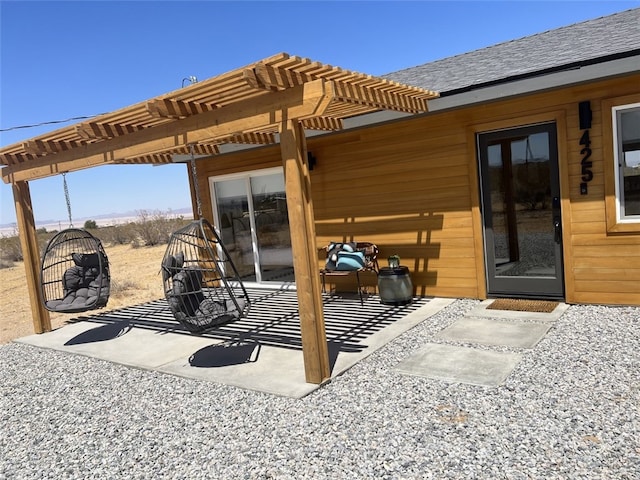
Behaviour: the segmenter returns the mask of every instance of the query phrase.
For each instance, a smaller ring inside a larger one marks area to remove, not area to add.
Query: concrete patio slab
[[[301,398],[316,390],[320,385],[306,383],[302,350],[289,350],[250,343],[236,346],[219,344],[210,345],[193,352],[191,356],[181,358],[156,370],[179,376],[218,383],[266,393],[294,398]]]
[[[65,326],[51,332],[19,338],[17,342],[105,360],[133,367],[157,371],[189,378],[210,381],[287,397],[300,398],[314,391],[321,385],[306,383],[295,292],[252,292],[256,299],[248,318],[221,327],[213,332],[201,335],[191,335],[180,329],[160,300],[147,305],[80,318]],[[436,313],[454,301],[453,299],[419,298],[412,305],[398,307],[382,305],[377,297],[371,295],[362,307],[358,299],[342,300],[328,297],[325,301],[325,317],[332,378],[339,375],[398,336]]]
[[[191,354],[194,348],[201,347],[211,344],[211,339],[173,334],[165,334],[128,326],[119,323],[100,325],[86,321],[81,321],[44,334],[33,335],[17,339],[16,342],[88,356],[144,369],[158,369],[165,364]]]
[[[195,378],[293,398],[300,398],[318,389],[319,385],[306,383],[302,351],[298,349],[284,349],[253,342],[250,338],[236,342],[223,342],[207,346],[196,352],[187,360],[183,358],[156,369],[160,371],[190,378]],[[331,378],[335,378],[403,333],[433,315],[452,302],[453,300],[436,298],[380,330],[366,337],[366,347],[361,349],[342,349],[339,341],[330,339],[328,344],[330,361],[333,365]]]
[[[480,318],[464,317],[457,320],[452,324],[438,333],[437,337],[445,340],[463,343],[471,343],[485,345],[494,345],[529,349],[534,347],[547,333],[552,326],[548,323],[537,323],[514,320],[506,320],[491,318]]]
[[[398,364],[394,369],[403,374],[424,377],[456,383],[462,383],[483,386],[497,386],[502,384],[521,359],[521,354],[489,351],[472,348],[440,344],[428,343],[408,358]]]

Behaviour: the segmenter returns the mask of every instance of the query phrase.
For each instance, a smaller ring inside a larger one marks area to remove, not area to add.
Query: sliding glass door
[[[214,223],[238,271],[245,282],[268,283],[294,282],[293,263],[286,200],[283,169],[270,169],[241,174],[210,178],[210,186],[212,193],[214,217]]]

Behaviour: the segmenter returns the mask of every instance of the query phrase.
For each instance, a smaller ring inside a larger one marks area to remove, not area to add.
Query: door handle
[[[555,242],[559,244],[561,241],[561,224],[560,219],[556,218],[555,220],[554,218],[554,238]]]

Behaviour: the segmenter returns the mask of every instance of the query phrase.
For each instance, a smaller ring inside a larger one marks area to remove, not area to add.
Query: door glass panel
[[[489,145],[487,150],[491,177],[490,180],[491,189],[490,194],[493,219],[493,224],[494,246],[496,269],[499,269],[503,265],[508,264],[513,259],[509,246],[509,239],[507,231],[508,222],[507,217],[505,186],[503,171],[504,168],[502,158],[500,145]]]
[[[564,281],[562,259],[561,207],[557,149],[557,135],[554,123],[544,123],[478,134],[478,139],[485,249],[487,295],[538,298],[562,298],[564,293]]]
[[[620,137],[619,142],[621,150],[621,157],[622,161],[620,167],[621,178],[620,183],[622,187],[621,206],[621,215],[623,218],[640,216],[640,108],[635,108],[618,114],[620,129]]]
[[[284,178],[281,173],[269,175],[264,175],[251,178],[251,186],[260,271],[262,281],[293,281],[293,262],[285,191]]]
[[[494,241],[494,255],[496,276],[513,276],[556,277],[555,232],[550,183],[550,169],[549,136],[545,131],[517,138],[503,139],[488,146],[489,179]]]
[[[225,246],[240,275],[244,280],[255,280],[255,261],[253,253],[249,204],[247,194],[246,179],[234,179],[230,180],[218,181],[214,183],[215,197],[219,219],[218,228]]]
[[[256,171],[239,177],[211,179],[214,198],[215,223],[224,244],[242,279],[248,282],[295,282],[284,178],[283,171]]]

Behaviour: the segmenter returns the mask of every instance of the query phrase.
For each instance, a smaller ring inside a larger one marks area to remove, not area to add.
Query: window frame
[[[630,95],[605,100],[602,102],[603,124],[605,199],[606,220],[608,233],[640,233],[640,215],[636,215],[626,218],[621,217],[621,208],[620,204],[622,195],[621,188],[621,177],[622,173],[619,164],[619,157],[621,153],[621,147],[619,143],[618,124],[618,113],[625,110],[640,108],[640,95]]]

